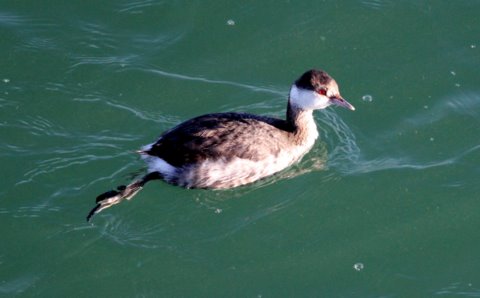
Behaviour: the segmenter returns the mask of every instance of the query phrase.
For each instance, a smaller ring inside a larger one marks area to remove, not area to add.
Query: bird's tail
[[[153,172],[155,173],[150,173],[142,178],[133,182],[126,186],[122,185],[117,187],[117,190],[111,190],[101,194],[97,196],[96,201],[97,205],[90,211],[86,218],[87,222],[89,222],[93,216],[101,211],[119,203],[125,200],[129,200],[139,192],[144,186],[148,181],[161,178],[158,172]]]

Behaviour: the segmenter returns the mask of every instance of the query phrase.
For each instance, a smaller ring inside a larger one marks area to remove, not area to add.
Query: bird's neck
[[[288,103],[287,110],[286,119],[289,125],[292,129],[292,136],[295,142],[300,145],[308,145],[312,146],[318,136],[317,128],[313,116],[313,110],[305,110],[301,109],[296,106],[291,104],[290,99]]]

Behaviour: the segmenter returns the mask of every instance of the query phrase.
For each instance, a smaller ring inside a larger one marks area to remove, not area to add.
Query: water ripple
[[[78,35],[82,38],[78,40],[78,44],[87,48],[96,49],[116,49],[119,47],[117,45],[119,38],[118,34],[109,29],[105,26],[97,23],[85,22],[79,22],[78,27],[82,32]]]
[[[322,140],[328,143],[330,148],[333,148],[330,153],[328,159],[328,164],[330,167],[334,167],[342,169],[350,166],[350,163],[355,162],[359,157],[361,151],[357,144],[355,135],[348,125],[332,110],[324,110],[319,120],[322,124],[320,126],[321,136]]]
[[[379,10],[387,8],[392,7],[394,2],[391,0],[361,0],[360,3],[361,3],[367,7],[375,10]]]
[[[203,83],[213,84],[228,85],[243,88],[251,91],[258,92],[262,92],[280,95],[282,95],[285,93],[282,93],[277,90],[273,90],[268,88],[260,87],[252,85],[244,84],[230,81],[220,80],[214,80],[201,77],[192,76],[181,74],[169,72],[157,69],[149,68],[151,69],[145,68],[139,69],[139,70],[156,74],[162,76],[177,79],[183,80],[205,82]]]
[[[63,137],[67,137],[69,133],[62,127],[54,124],[49,120],[41,116],[28,116],[24,119],[18,120],[18,128],[23,128],[21,129],[29,130],[30,133],[34,135],[41,135]]]
[[[47,18],[43,19],[37,18],[32,18],[4,11],[0,12],[0,25],[8,27],[23,27],[28,28],[28,31],[34,30],[34,31],[41,30],[45,28],[51,29],[53,27],[58,27],[58,25],[52,22],[52,20]]]
[[[0,108],[13,107],[17,107],[19,103],[15,101],[8,99],[0,98]],[[2,125],[1,121],[0,124],[1,125]]]
[[[476,297],[480,297],[480,289],[474,286],[470,283],[455,282],[451,284],[434,292],[435,295],[442,296],[446,296],[450,297],[455,296]]]
[[[179,120],[177,117],[168,115],[161,114],[160,112],[153,112],[144,110],[140,110],[138,107],[126,105],[125,103],[120,103],[109,100],[110,101],[105,101],[106,104],[117,109],[126,111],[132,114],[140,119],[157,123],[172,124],[177,124]]]
[[[401,145],[397,145],[396,156],[388,156],[392,153],[387,150],[378,153],[374,159],[365,159],[360,148],[356,144],[355,137],[340,118],[327,118],[331,122],[330,127],[334,127],[335,138],[328,138],[336,141],[338,145],[331,154],[329,158],[329,165],[331,165],[344,174],[360,174],[391,169],[403,169],[407,168],[411,169],[420,170],[436,167],[446,166],[457,163],[479,149],[479,145],[475,143],[460,151],[455,147],[456,151],[451,153],[451,156],[437,160],[423,160],[415,157],[415,152],[408,152],[408,149],[402,149]],[[378,135],[377,139],[370,140],[371,143],[381,143],[393,140],[398,139],[398,135],[406,134],[405,131],[412,130],[419,131],[425,128],[433,129],[448,119],[452,121],[452,115],[459,115],[471,117],[470,126],[475,122],[479,122],[478,118],[480,103],[480,97],[477,93],[469,92],[465,93],[446,96],[438,101],[433,107],[426,110],[421,110],[416,114],[403,120],[397,124],[395,129],[390,129],[384,133]],[[325,134],[328,134],[328,124]]]
[[[132,154],[129,152],[124,152],[113,154],[109,149],[107,154],[101,155],[98,152],[98,147],[96,150],[94,146],[85,145],[83,146],[77,146],[75,150],[66,150],[64,149],[56,151],[56,155],[62,155],[59,153],[64,152],[64,155],[70,154],[71,151],[74,156],[61,156],[63,157],[58,156],[36,162],[35,167],[24,174],[25,179],[18,182],[14,185],[19,185],[31,182],[38,176],[55,173],[55,172],[80,165],[87,164],[94,161],[107,160]],[[94,149],[95,153],[87,153],[79,154],[79,152],[89,151]]]
[[[138,56],[133,54],[131,55],[121,56],[117,55],[113,56],[105,56],[101,57],[97,56],[77,56],[75,59],[79,61],[70,66],[71,69],[74,69],[84,65],[117,65],[123,67],[129,64],[133,63]]]
[[[158,234],[163,232],[166,228],[161,224],[152,224],[154,225],[147,224],[140,227],[131,225],[127,222],[112,216],[106,216],[106,223],[100,227],[100,234],[123,246],[130,246],[142,248],[153,249],[160,247],[165,248],[171,247],[168,245],[162,245],[158,238]]]
[[[166,33],[165,32],[159,33],[143,34],[139,34],[135,35],[132,39],[131,46],[143,52],[143,55],[155,55],[160,51],[164,50],[171,46],[175,45],[185,37],[188,32],[184,30],[179,29]],[[144,50],[148,48],[148,51]]]
[[[28,22],[29,22],[29,19],[22,16],[21,16],[6,12],[0,12],[0,25],[5,26],[16,26],[23,25]]]
[[[128,3],[121,5],[121,8],[117,11],[124,13],[136,14],[143,13],[144,9],[149,9],[154,6],[162,5],[166,2],[163,1],[151,0],[144,0],[140,1],[129,1]]]
[[[414,126],[430,125],[431,123],[439,121],[453,114],[469,116],[474,117],[478,117],[480,113],[480,92],[462,92],[460,93],[453,94],[440,99],[433,107],[429,108],[429,112],[420,112],[404,120],[404,123]]]
[[[2,282],[0,286],[0,293],[6,294],[9,295],[17,295],[23,293],[29,288],[35,285],[35,284],[40,278],[41,277],[37,274],[33,275],[31,274],[27,274],[27,275],[9,280],[2,280]]]
[[[99,131],[93,134],[88,134],[71,131],[41,116],[28,116],[13,123],[8,123],[2,126],[17,129],[17,136],[20,130],[37,137],[53,137],[62,139],[62,143],[55,146],[37,147],[33,144],[18,144],[8,140],[2,142],[1,156],[36,156],[34,161],[30,169],[26,169],[23,174],[23,178],[16,183],[16,186],[34,181],[38,177],[44,175],[48,175],[69,169],[70,170],[78,166],[85,165],[95,161],[113,159],[120,156],[133,155],[132,153],[124,150],[125,144],[139,139],[139,135],[113,133],[107,130]]]

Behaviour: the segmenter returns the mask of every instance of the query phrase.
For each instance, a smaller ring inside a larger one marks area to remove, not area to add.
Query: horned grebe
[[[131,199],[150,180],[161,179],[169,183],[187,188],[226,189],[248,184],[278,172],[299,161],[313,146],[318,134],[312,111],[318,109],[323,109],[331,105],[336,105],[355,110],[353,106],[341,97],[336,81],[322,70],[309,70],[293,83],[290,91],[285,120],[243,113],[219,113],[203,115],[186,121],[163,133],[156,142],[143,147],[139,152],[148,165],[148,171],[144,177],[129,184],[99,195],[96,199],[97,204],[87,216],[87,222],[95,214],[126,199]]]

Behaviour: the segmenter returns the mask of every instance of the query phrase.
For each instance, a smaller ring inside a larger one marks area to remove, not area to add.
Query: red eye
[[[318,94],[325,96],[327,92],[327,90],[323,88],[319,89],[317,91]]]

